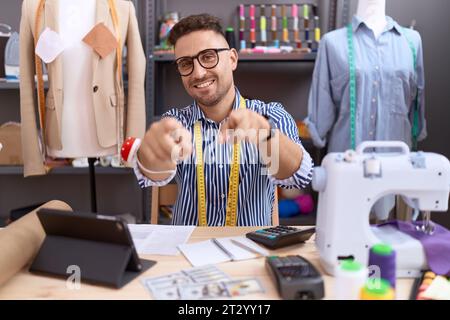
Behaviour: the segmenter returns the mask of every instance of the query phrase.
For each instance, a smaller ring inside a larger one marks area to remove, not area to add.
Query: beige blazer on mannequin
[[[116,84],[117,80],[116,50],[103,59],[98,55],[94,53],[93,64],[92,95],[98,141],[100,145],[105,148],[117,145],[116,120],[116,108],[122,108],[124,137],[132,136],[143,138],[145,131],[145,92],[144,88],[146,61],[139,32],[134,6],[132,2],[123,0],[116,0],[118,17],[120,22],[121,46],[127,45],[128,88],[126,105],[122,94],[121,99],[117,99]],[[34,37],[39,37],[40,33],[47,27],[58,33],[58,0],[46,0],[39,30],[34,30],[37,8],[40,0],[24,0],[22,6],[22,13],[20,29],[20,88],[23,156],[24,160],[24,176],[41,175],[46,174],[40,143],[38,131],[37,104],[35,85],[35,68]],[[49,88],[46,95],[45,122],[45,144],[54,150],[61,150],[61,125],[64,90],[62,68],[62,58],[60,54],[54,61],[46,65],[49,79]],[[96,15],[96,24],[103,22],[115,36],[115,31],[107,0],[97,0]]]

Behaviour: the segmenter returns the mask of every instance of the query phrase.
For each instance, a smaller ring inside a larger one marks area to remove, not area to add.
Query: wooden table
[[[152,299],[151,295],[138,280],[143,278],[163,275],[192,267],[182,254],[175,256],[167,256],[145,255],[141,258],[156,260],[157,264],[142,275],[121,289],[113,289],[81,283],[81,288],[69,290],[66,286],[66,280],[30,274],[27,270],[22,270],[0,288],[0,299]],[[279,299],[276,289],[264,266],[265,258],[256,259],[218,264],[219,268],[231,277],[236,279],[254,277],[258,278],[265,289],[265,293],[243,296],[238,299]],[[319,262],[319,255],[312,239],[306,243],[287,247],[273,252],[274,255],[300,254],[312,262],[321,272],[324,276],[325,284],[326,299],[333,299],[333,288],[334,280],[331,276],[325,275],[324,271]],[[197,227],[188,242],[195,242],[204,240],[214,237],[238,236],[259,228],[251,227],[223,227],[213,228]],[[408,299],[414,279],[397,279],[397,299]]]

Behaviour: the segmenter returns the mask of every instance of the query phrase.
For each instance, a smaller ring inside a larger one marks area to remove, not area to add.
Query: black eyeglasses
[[[175,60],[176,67],[178,72],[181,76],[189,76],[194,70],[194,59],[196,59],[203,68],[207,69],[211,69],[217,66],[219,62],[219,57],[218,52],[230,50],[229,48],[212,48],[210,49],[206,49],[199,52],[196,56],[188,57],[181,57]]]

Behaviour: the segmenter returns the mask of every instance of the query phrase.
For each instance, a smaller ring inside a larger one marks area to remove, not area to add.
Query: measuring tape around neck
[[[356,64],[354,43],[354,39],[353,26],[351,22],[347,26],[348,57],[349,67],[349,73],[350,81],[349,85],[350,95],[350,133],[351,147],[354,151],[356,148],[356,101],[357,97],[356,84]],[[419,114],[418,109],[419,105],[418,96],[418,87],[417,89],[415,97],[413,115],[412,138],[413,150],[417,150],[418,128]],[[417,52],[412,42],[412,41],[407,37],[405,29],[403,33],[407,40],[413,55],[413,66],[415,71],[417,67]]]
[[[117,151],[120,156],[120,149],[123,139],[123,130],[121,130],[121,124],[122,120],[120,104],[122,92],[121,93],[122,83],[122,53],[120,29],[119,18],[117,12],[115,0],[108,0],[108,4],[117,38],[116,58],[117,60],[117,85],[116,89],[118,94],[117,95],[116,122],[117,120]],[[46,149],[45,144],[45,95],[44,90],[43,69],[42,60],[35,54],[35,64],[37,79],[38,106],[40,126],[42,134],[43,147],[42,150],[45,158]],[[37,8],[35,22],[35,28],[34,47],[36,48],[41,29],[40,25],[45,5],[45,0],[40,0]]]
[[[206,212],[206,199],[205,184],[203,160],[202,141],[201,125],[200,121],[197,121],[194,126],[194,131],[196,154],[197,191],[198,205],[198,220],[199,226],[208,226]],[[239,183],[240,141],[233,144],[231,172],[230,173],[228,197],[227,201],[225,226],[236,226],[237,220],[237,207]],[[241,96],[239,96],[239,109],[246,109],[246,104],[245,99]]]

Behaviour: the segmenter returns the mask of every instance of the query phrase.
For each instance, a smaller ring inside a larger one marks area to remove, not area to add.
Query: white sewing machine
[[[320,254],[320,260],[327,273],[334,275],[340,260],[351,257],[364,264],[368,264],[369,249],[375,244],[382,242],[391,244],[396,252],[397,277],[416,277],[422,269],[428,267],[422,244],[417,240],[391,226],[379,228],[370,226],[369,217],[372,207],[377,200],[387,195],[401,195],[412,208],[426,212],[428,223],[425,232],[432,233],[432,223],[429,219],[430,211],[447,211],[450,188],[450,162],[446,157],[437,154],[420,152],[410,153],[408,146],[402,142],[371,141],[362,143],[356,150],[343,153],[330,153],[323,159],[322,166],[315,168],[313,179],[313,188],[319,192],[316,244]],[[383,148],[383,153],[365,152],[368,148]],[[402,151],[395,153],[384,153],[385,148],[394,148]]]

